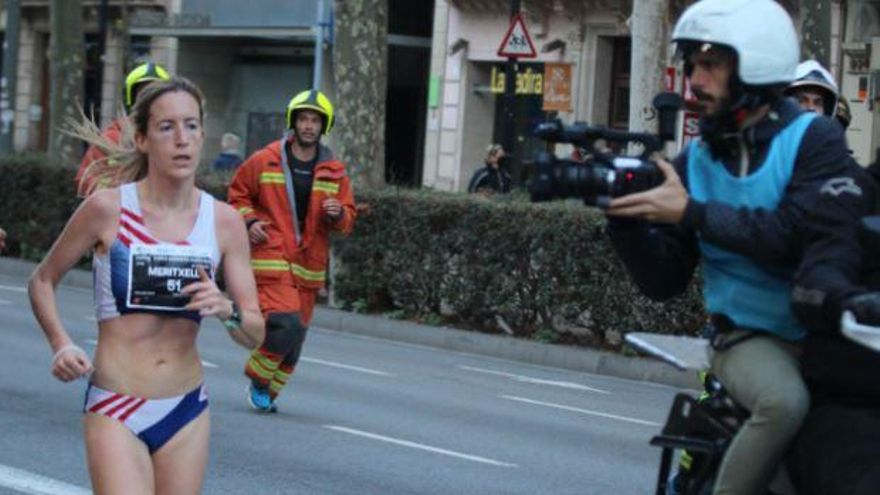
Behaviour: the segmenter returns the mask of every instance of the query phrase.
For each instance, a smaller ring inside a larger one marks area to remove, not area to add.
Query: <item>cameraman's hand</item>
[[[842,305],[844,310],[851,311],[859,324],[871,326],[880,326],[880,292],[869,292],[846,299]]]
[[[613,199],[605,213],[611,216],[639,218],[651,222],[677,224],[683,219],[689,196],[673,166],[668,162],[659,158],[655,163],[665,176],[665,181],[660,185],[647,191],[632,194]]]

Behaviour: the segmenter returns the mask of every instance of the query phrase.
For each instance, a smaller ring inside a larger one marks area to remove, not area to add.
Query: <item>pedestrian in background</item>
[[[236,134],[230,133],[224,133],[221,139],[221,152],[214,161],[211,167],[216,171],[233,171],[242,163],[242,156],[239,150],[241,140]]]
[[[469,182],[468,193],[479,193],[489,195],[497,193],[509,193],[511,189],[511,176],[502,168],[501,163],[506,156],[503,147],[499,144],[490,144],[486,150],[486,155],[484,161],[484,166],[476,171]]]

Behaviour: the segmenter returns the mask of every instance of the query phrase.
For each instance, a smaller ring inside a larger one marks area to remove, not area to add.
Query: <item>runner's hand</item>
[[[232,313],[232,302],[220,291],[215,282],[211,279],[203,268],[199,267],[198,271],[201,279],[188,285],[181,290],[181,294],[185,296],[190,296],[190,301],[184,308],[193,311],[198,311],[201,316],[216,316],[221,319],[228,319]]]
[[[251,244],[259,244],[268,241],[268,236],[265,230],[264,226],[269,223],[261,220],[256,220],[258,221],[253,222],[248,229],[248,233]]]
[[[68,382],[87,375],[93,371],[93,367],[89,358],[82,349],[74,345],[70,345],[62,348],[56,354],[52,364],[52,374],[58,379],[64,382]]]
[[[5,231],[1,227],[0,229],[0,252],[2,252],[6,247],[6,237],[7,235]]]

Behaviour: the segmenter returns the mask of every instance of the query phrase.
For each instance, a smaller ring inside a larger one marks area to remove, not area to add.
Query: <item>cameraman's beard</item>
[[[714,159],[718,160],[734,157],[739,153],[739,121],[737,117],[738,111],[730,97],[717,98],[706,94],[701,94],[697,91],[698,104],[702,107],[704,112],[700,122],[700,136],[705,143],[709,145],[709,151]],[[705,113],[705,106],[705,102],[714,104],[714,110],[711,114]]]
[[[732,108],[730,98],[718,99],[717,111],[709,115],[704,115],[700,121],[700,129],[701,137],[708,145],[712,157],[717,160],[735,156],[739,151],[738,141],[739,127],[736,110]]]

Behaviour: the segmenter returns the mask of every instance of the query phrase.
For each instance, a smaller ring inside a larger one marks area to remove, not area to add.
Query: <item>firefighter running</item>
[[[245,218],[252,247],[252,265],[257,283],[261,310],[266,320],[266,336],[262,345],[252,353],[245,366],[245,374],[251,380],[247,398],[254,409],[261,412],[277,412],[275,400],[294,372],[311,318],[318,290],[325,286],[330,234],[335,231],[347,234],[352,230],[356,214],[351,185],[343,163],[336,159],[329,148],[320,144],[320,138],[332,129],[334,121],[333,105],[322,92],[312,89],[297,94],[288,104],[286,114],[287,131],[281,139],[254,153],[240,166],[229,188],[229,200]]]

